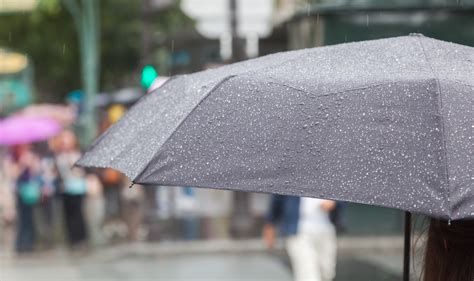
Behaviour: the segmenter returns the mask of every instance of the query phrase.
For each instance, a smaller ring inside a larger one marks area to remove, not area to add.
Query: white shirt
[[[336,232],[335,231],[334,227],[329,218],[329,213],[321,208],[322,205],[325,200],[313,198],[302,197],[300,204],[300,215],[298,225],[298,234],[304,233],[305,234],[332,233]]]

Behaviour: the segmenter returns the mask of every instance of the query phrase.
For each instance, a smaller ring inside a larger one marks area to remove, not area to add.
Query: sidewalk
[[[266,252],[267,250],[261,239],[246,239],[244,240],[209,240],[187,241],[166,241],[155,243],[142,242],[130,244],[124,244],[104,249],[95,254],[101,257],[114,256],[120,253],[134,254],[139,253],[142,255],[169,255],[192,254],[225,253],[243,253]],[[342,237],[338,238],[338,254],[347,254],[359,252],[372,252],[376,253],[385,252],[400,252],[403,248],[403,238],[400,236],[381,236],[369,237],[366,236],[362,237]],[[283,241],[279,241],[276,246],[276,250],[284,250]]]
[[[30,256],[10,258],[5,256],[0,256],[0,281],[10,281],[45,280],[49,281],[110,280],[181,280],[185,281],[200,280],[262,280],[291,281],[291,273],[284,255],[283,244],[279,243],[274,251],[268,251],[259,239],[251,240],[230,240],[179,242],[141,243],[119,245],[98,250],[79,256],[62,249],[46,253],[40,253]],[[402,264],[402,251],[403,240],[399,237],[344,237],[339,239],[338,274],[336,281],[386,280],[387,281],[398,280]]]

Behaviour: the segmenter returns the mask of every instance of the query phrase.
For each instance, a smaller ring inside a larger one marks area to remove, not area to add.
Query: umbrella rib
[[[446,191],[446,198],[448,206],[448,210],[449,218],[451,218],[452,214],[452,209],[450,197],[451,189],[450,191],[449,173],[448,164],[447,143],[445,133],[445,125],[444,118],[442,114],[443,102],[441,87],[440,81],[439,77],[428,56],[425,48],[421,39],[425,38],[421,36],[417,36],[416,40],[417,40],[421,48],[422,52],[429,67],[433,75],[436,82],[438,94],[438,112],[440,117],[441,129],[441,134],[443,146],[443,151],[445,163],[445,169],[447,190]]]
[[[402,81],[386,81],[378,83],[371,84],[369,85],[356,87],[352,87],[345,89],[337,91],[327,92],[319,94],[299,88],[293,85],[290,85],[278,82],[275,78],[269,77],[269,78],[273,80],[271,83],[285,87],[287,87],[294,90],[308,94],[313,95],[316,97],[321,97],[340,94],[342,93],[346,93],[359,90],[364,90],[386,85],[400,82]]]
[[[164,146],[174,135],[182,125],[192,114],[199,106],[202,103],[210,96],[210,93],[218,88],[224,83],[229,80],[237,76],[238,75],[232,74],[234,75],[229,75],[223,78],[210,89],[208,91],[203,97],[179,123],[175,128],[173,131],[166,139],[159,148],[150,159],[154,159],[159,153],[160,152],[160,148]],[[142,175],[146,170],[149,164],[149,162],[148,161],[133,180],[134,181],[131,182],[136,183],[135,179],[137,179],[143,176]]]
[[[193,108],[176,127],[173,132],[169,135],[163,143],[162,146],[166,144],[167,142],[181,126],[194,111],[203,101],[207,99],[211,92],[215,90],[228,80],[240,75],[247,75],[251,73],[260,72],[264,71],[266,69],[277,67],[301,58],[307,55],[307,53],[300,53],[302,54],[297,54],[293,57],[276,64],[269,65],[261,68],[249,70],[241,72],[237,72],[232,74],[230,74],[224,77],[210,89],[208,91],[200,101]],[[140,171],[137,175],[133,180],[134,181],[142,176],[143,172],[145,171],[149,164],[146,164]],[[159,152],[158,149],[151,159],[154,159]],[[186,79],[186,74],[182,76]],[[271,54],[267,56],[273,56]],[[294,52],[299,52],[298,50]]]

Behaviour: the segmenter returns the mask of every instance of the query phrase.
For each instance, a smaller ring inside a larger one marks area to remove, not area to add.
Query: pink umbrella
[[[62,125],[67,126],[71,124],[75,121],[76,117],[74,110],[71,106],[62,105],[58,104],[35,104],[27,107],[16,113],[16,115],[35,117],[46,117],[54,120],[58,122]]]
[[[11,117],[0,120],[0,145],[14,145],[46,140],[60,132],[61,128],[60,124],[51,118],[43,117],[13,116]]]

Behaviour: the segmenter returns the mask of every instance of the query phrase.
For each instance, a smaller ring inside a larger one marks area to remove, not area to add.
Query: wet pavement
[[[258,242],[254,241],[246,242],[221,242],[211,248],[212,242],[206,242],[201,244],[191,243],[183,243],[123,245],[87,253],[72,254],[64,249],[30,256],[10,257],[0,254],[0,281],[19,281],[46,280],[50,281],[109,280],[187,280],[262,280],[291,281],[291,272],[287,260],[282,251],[266,252],[254,247]],[[400,279],[401,266],[402,262],[401,252],[397,251],[385,250],[354,252],[344,248],[338,258],[337,277],[335,281],[358,281],[367,280],[394,281]],[[208,250],[203,252],[200,247]]]

